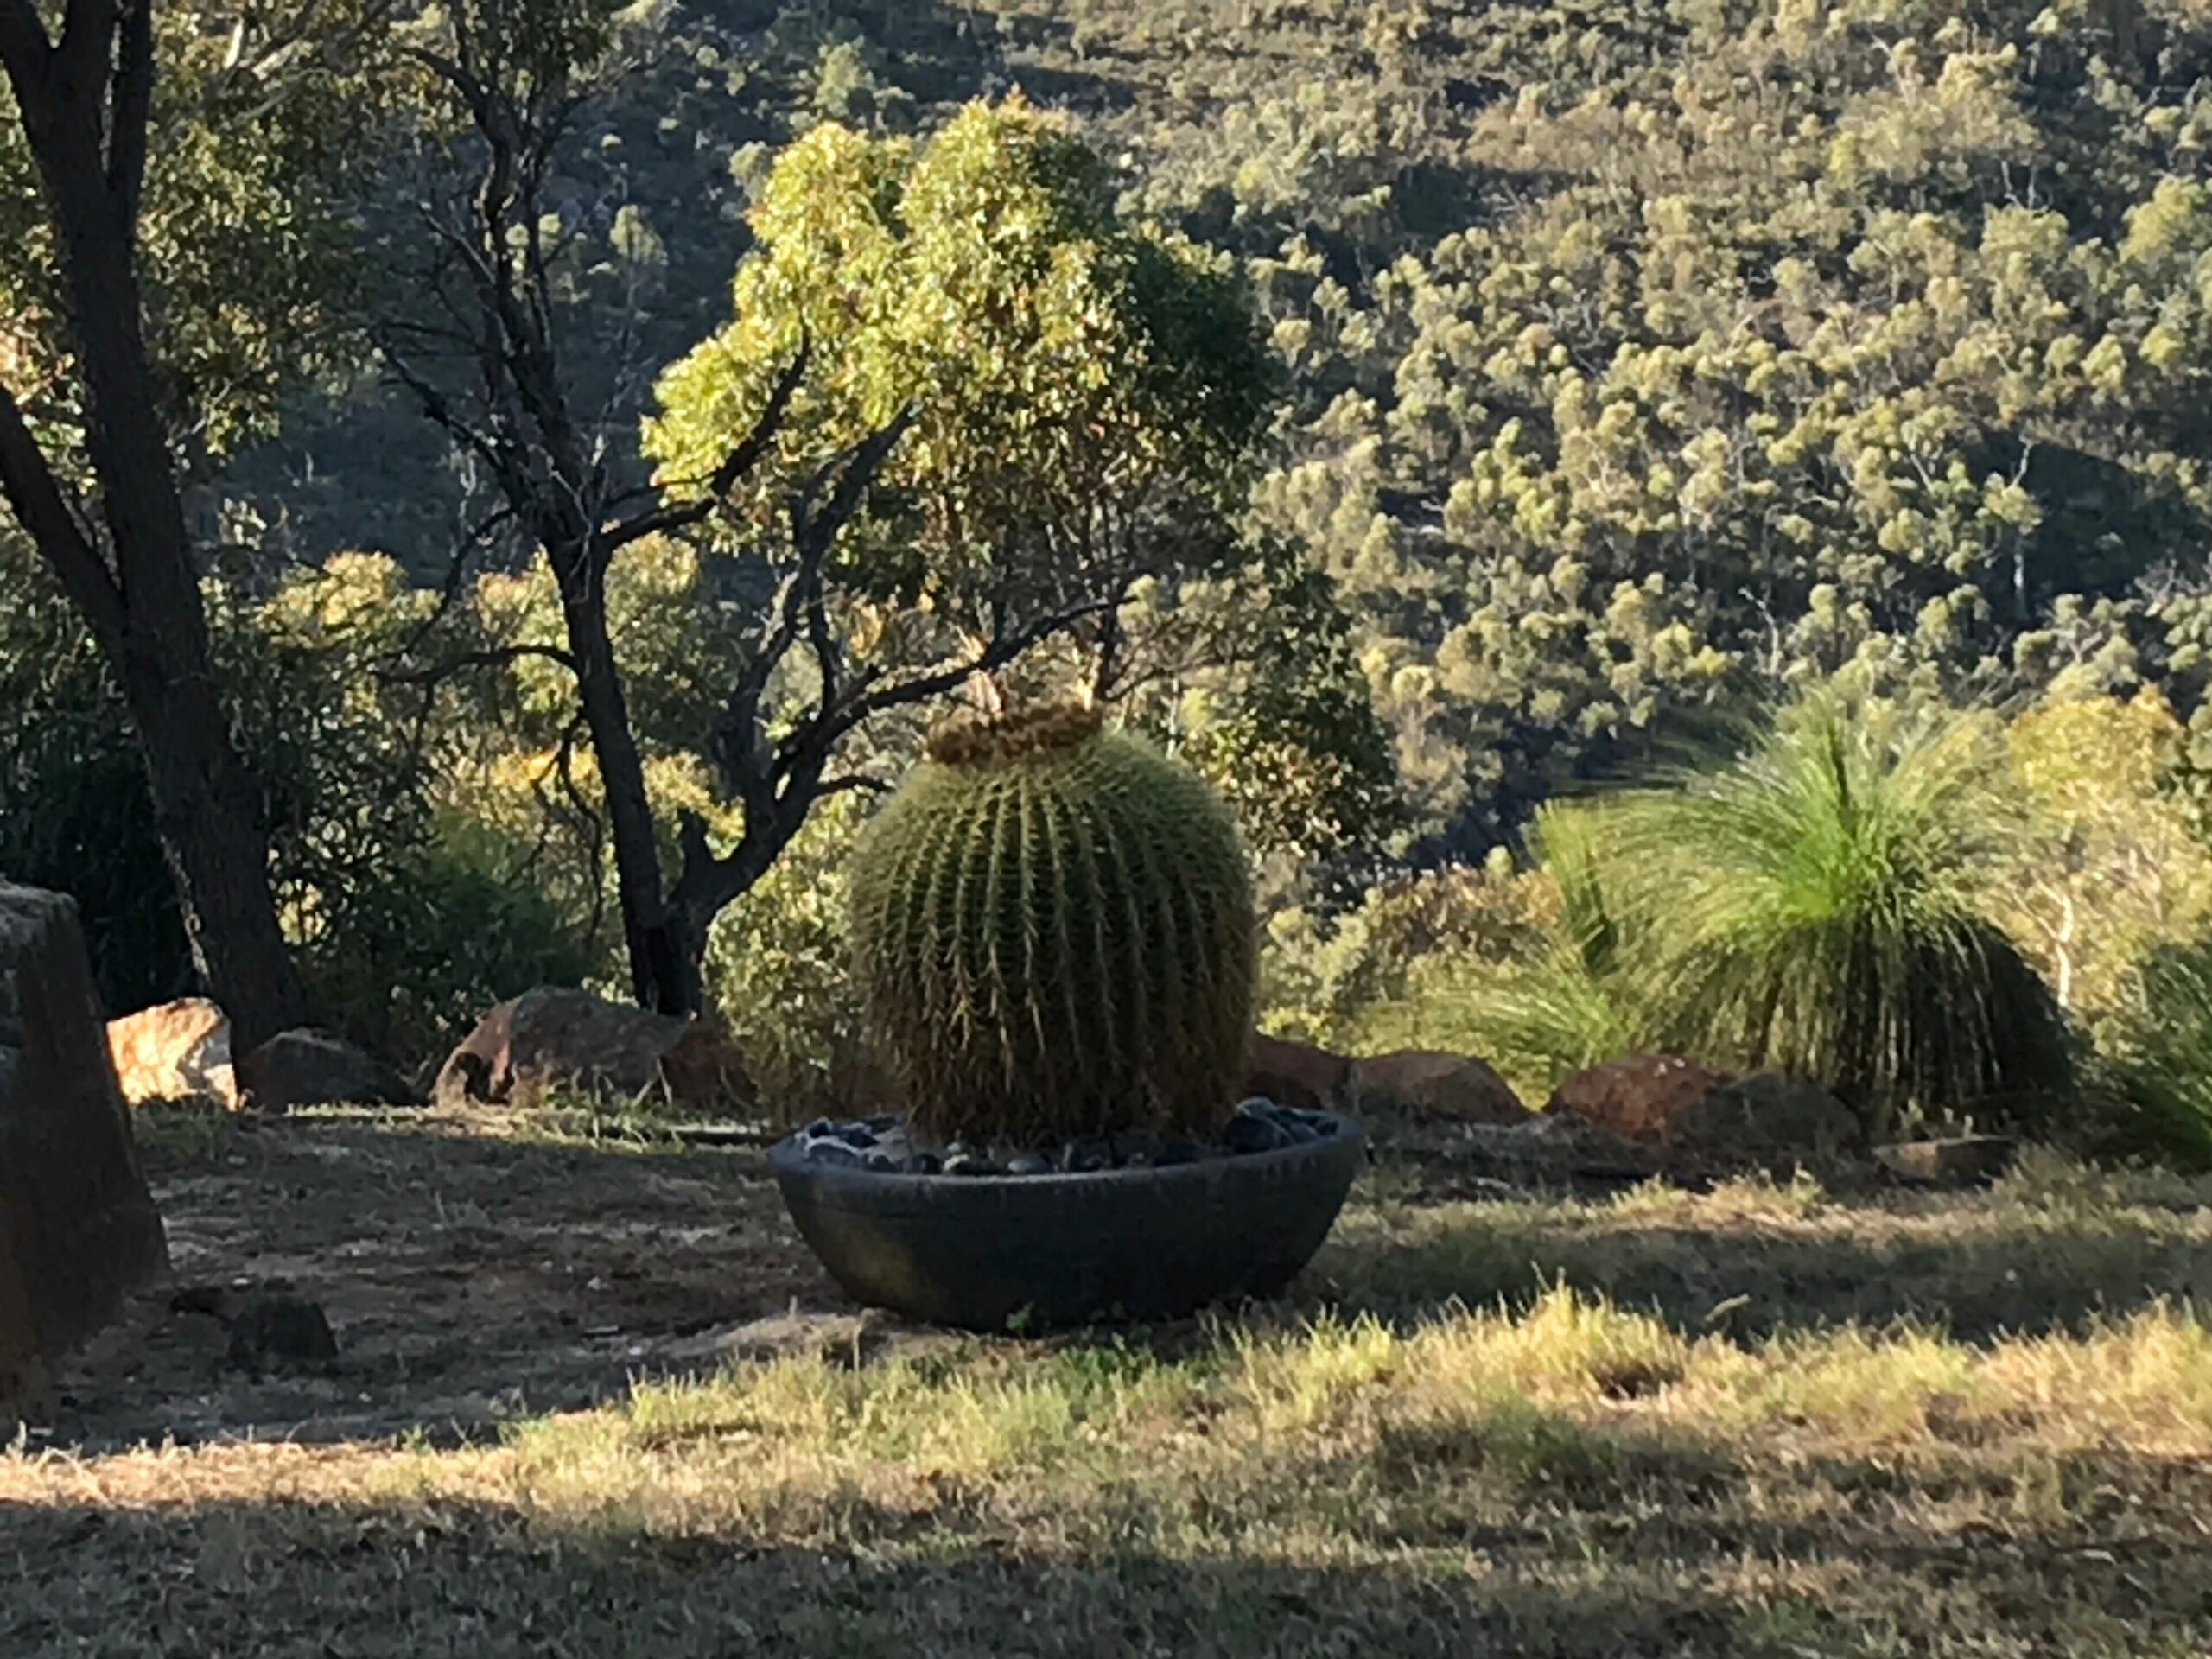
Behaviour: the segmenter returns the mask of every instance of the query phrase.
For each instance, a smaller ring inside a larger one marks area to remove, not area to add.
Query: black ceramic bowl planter
[[[1309,1261],[1331,1229],[1363,1155],[1358,1126],[1335,1114],[1307,1114],[1315,1138],[1276,1148],[1160,1166],[1034,1174],[919,1174],[815,1160],[795,1135],[773,1149],[771,1164],[799,1232],[840,1285],[858,1300],[931,1322],[985,1332],[1064,1326],[1103,1319],[1177,1318],[1215,1300],[1278,1294]]]

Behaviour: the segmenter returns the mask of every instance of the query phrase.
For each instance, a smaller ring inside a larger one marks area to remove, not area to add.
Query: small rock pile
[[[818,1119],[798,1133],[799,1150],[811,1162],[891,1173],[959,1176],[1033,1176],[1173,1166],[1280,1150],[1346,1134],[1345,1122],[1332,1113],[1281,1105],[1256,1096],[1240,1103],[1217,1141],[1206,1143],[1141,1131],[1066,1141],[1050,1149],[978,1146],[957,1139],[942,1147],[920,1143],[899,1113],[847,1121]]]

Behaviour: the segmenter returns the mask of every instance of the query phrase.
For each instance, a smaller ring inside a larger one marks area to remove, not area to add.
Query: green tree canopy
[[[765,465],[736,493],[733,527],[771,539],[794,488],[873,434],[904,419],[905,430],[840,552],[840,570],[860,598],[896,602],[980,638],[994,612],[1117,596],[1140,575],[1212,566],[1225,560],[1277,375],[1236,267],[1180,236],[1120,219],[1100,157],[1067,124],[1018,99],[967,106],[928,139],[874,138],[827,123],[791,145],[769,172],[750,221],[759,246],[738,268],[730,321],[665,373],[645,447],[676,486],[711,474],[734,435],[752,429],[785,367],[804,348],[808,369]]]

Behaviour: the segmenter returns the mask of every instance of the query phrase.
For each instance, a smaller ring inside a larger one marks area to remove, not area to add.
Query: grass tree
[[[1540,880],[1556,907],[1541,945],[1484,978],[1463,1001],[1475,1039],[1484,1054],[1517,1084],[1540,1090],[1554,1085],[1573,1071],[1662,1045],[1662,1013],[1645,973],[1637,937],[1617,913],[1601,837],[1601,815],[1583,804],[1560,802],[1539,810],[1528,837],[1531,853],[1541,863]]]
[[[1881,1125],[1914,1109],[2019,1121],[2070,1090],[2073,1079],[2069,1032],[2051,992],[1985,909],[1986,876],[2010,854],[2024,825],[2006,788],[2005,754],[1993,720],[1949,712],[1913,713],[1826,691],[1795,705],[1738,753],[1658,788],[1635,791],[1594,810],[1592,827],[1620,918],[1637,934],[1635,973],[1684,1045],[1727,1062],[1796,1070],[1823,1080]]]

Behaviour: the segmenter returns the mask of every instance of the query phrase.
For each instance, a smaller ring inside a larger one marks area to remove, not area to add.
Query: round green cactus
[[[1131,735],[1105,730],[1094,709],[1060,704],[941,730],[924,761],[857,842],[851,882],[855,959],[875,1046],[920,1129],[942,1136],[1027,1144],[1138,1129],[1210,1136],[1230,1115],[1243,1078],[1251,1023],[1255,940],[1249,873],[1232,817],[1203,779]]]

